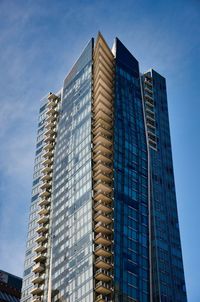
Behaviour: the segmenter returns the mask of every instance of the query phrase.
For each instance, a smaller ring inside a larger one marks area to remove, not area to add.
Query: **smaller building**
[[[0,302],[19,302],[21,297],[22,280],[21,278],[11,274],[4,271],[0,270]]]

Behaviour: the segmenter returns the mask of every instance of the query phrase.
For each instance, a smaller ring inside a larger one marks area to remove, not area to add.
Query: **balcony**
[[[98,81],[99,78],[101,78],[105,81],[104,82],[108,83],[109,86],[112,86],[113,80],[111,70],[110,71],[108,67],[106,63],[105,65],[105,61],[99,58],[97,60],[98,63],[96,64],[94,70],[95,68],[94,77],[94,81]]]
[[[98,151],[98,153],[97,151],[93,158],[94,162],[96,162],[100,160],[106,163],[107,164],[111,164],[112,162],[112,156],[107,154],[109,153],[107,152]]]
[[[41,177],[41,181],[48,181],[52,180],[52,174],[45,174]]]
[[[103,181],[108,183],[109,181],[110,183],[113,177],[112,176],[112,174],[108,174],[100,170],[96,172],[93,177],[94,181],[102,180]]]
[[[47,189],[51,188],[52,185],[51,182],[49,182],[45,181],[41,186],[41,188],[40,186],[41,190]]]
[[[33,278],[32,281],[32,283],[36,284],[40,284],[44,282],[44,275],[40,275],[39,273],[36,273]]]
[[[47,123],[56,121],[57,116],[55,115],[57,114],[50,114],[49,116],[48,114],[46,121]]]
[[[108,269],[112,268],[112,266],[110,260],[101,256],[100,255],[97,259],[96,257],[95,266],[98,268],[105,269],[109,270]]]
[[[49,115],[53,115],[57,113],[57,111],[55,107],[49,106],[48,111],[47,109],[47,113],[48,117]]]
[[[46,136],[51,135],[55,135],[56,134],[55,127],[48,127],[44,134]]]
[[[49,135],[44,138],[44,143],[46,143],[50,142],[51,143],[55,141],[55,136],[51,136]]]
[[[43,245],[38,243],[38,245],[34,248],[34,252],[39,253],[39,252],[43,252],[47,250],[47,245],[45,244]]]
[[[100,281],[104,281],[107,282],[112,280],[111,273],[108,271],[100,268],[100,269],[97,270],[95,274],[95,279]]]
[[[109,247],[105,247],[104,245],[99,244],[95,249],[95,254],[96,256],[111,257],[112,255],[111,251]]]
[[[40,253],[32,260],[37,263],[38,262],[44,262],[46,259],[46,255],[41,253]]]
[[[42,163],[44,166],[49,165],[53,164],[52,163],[52,159],[51,159],[47,157],[47,159],[46,157]]]
[[[45,215],[41,215],[41,216],[37,221],[38,224],[43,224],[48,222],[49,220],[49,216]]]
[[[100,179],[96,181],[94,185],[94,190],[97,191],[101,190],[105,192],[107,194],[111,193],[112,192],[112,188],[111,185],[112,187],[111,181],[108,183]]]
[[[100,281],[96,284],[95,291],[98,293],[107,295],[111,293],[111,287],[109,286],[110,285],[102,281]]]
[[[101,222],[97,222],[99,223],[95,224],[95,232],[100,233],[107,234],[111,234],[112,232],[112,228]]]
[[[94,105],[93,109],[96,114],[97,112],[98,114],[99,110],[101,110],[107,114],[108,115],[112,115],[113,110],[105,103],[101,100],[98,102],[94,103]]]
[[[38,205],[41,206],[45,206],[50,205],[51,201],[49,198],[43,198],[39,201]]]
[[[31,291],[30,293],[33,295],[42,295],[44,291],[44,287],[43,286],[35,285]]]
[[[145,76],[144,82],[151,86],[152,86],[152,79],[150,78],[146,78]]]
[[[106,214],[106,213],[102,211],[98,211],[94,216],[94,220],[98,222],[103,222],[105,224],[110,224],[112,221],[112,216],[110,214]]]
[[[36,295],[34,296],[33,297],[31,301],[32,302],[43,302],[43,300],[39,297]]]
[[[40,193],[39,197],[40,195],[40,198],[46,197],[45,198],[50,196],[52,194],[48,191],[46,190],[44,190]]]
[[[153,101],[153,97],[146,93],[144,95],[145,99],[151,102],[152,104]]]
[[[146,84],[144,88],[145,90],[146,91],[151,94],[153,94],[152,87],[148,87]]]
[[[45,150],[44,154],[43,152],[43,156],[44,160],[46,158],[51,158],[51,160],[54,154],[52,150]]]
[[[111,124],[112,122],[112,115],[109,116],[105,111],[101,110],[100,110],[96,113],[95,114],[95,120],[102,119],[103,119],[107,122]]]
[[[44,150],[49,151],[53,150],[54,148],[54,147],[53,143],[49,142],[44,146]]]
[[[40,210],[38,212],[39,215],[45,215],[49,214],[50,210],[50,208],[45,206],[42,206]]]
[[[103,125],[99,124],[96,124],[98,125],[93,128],[93,133],[95,136],[102,132],[104,135],[109,137],[112,138],[112,130],[108,129],[106,129]]]
[[[99,235],[96,235],[94,240],[96,244],[100,244],[105,246],[109,246],[113,243],[112,242],[109,236],[105,235],[101,233],[97,234]]]
[[[111,213],[112,211],[112,207],[101,200],[97,202],[96,202],[94,206],[95,211],[102,211],[106,213]]]
[[[45,270],[45,266],[41,263],[40,262],[36,264],[32,267],[34,268],[31,270],[35,273],[40,273],[44,271]]]
[[[103,295],[98,295],[95,300],[95,302],[106,302],[106,300],[105,300]]]
[[[44,233],[48,232],[48,227],[46,226],[42,225],[36,229],[36,232],[40,234],[40,233]]]
[[[101,190],[100,190],[96,192],[94,196],[94,200],[96,201],[100,201],[101,200],[106,203],[110,203],[112,202],[112,198],[110,194],[108,194]]]
[[[103,90],[101,86],[99,87],[95,87],[98,89],[95,89],[94,94],[95,98],[94,96],[94,101],[93,103],[94,105],[100,102],[101,101],[102,101],[108,106],[106,107],[112,108],[113,100],[113,95],[108,93],[107,91]],[[95,70],[95,74],[96,72],[98,70]]]
[[[48,96],[48,101],[49,99],[48,106],[52,101],[54,103],[56,99],[57,101],[58,97],[58,96],[53,93],[50,92]]]
[[[35,242],[39,243],[44,242],[48,240],[48,236],[43,234],[44,233],[40,233],[36,239],[35,238]]]
[[[111,135],[108,136],[106,135],[102,132],[98,132],[97,136],[96,134],[93,140],[94,145],[95,144],[99,142],[103,143],[107,148],[110,148],[111,147],[113,143],[111,139],[112,139]]]
[[[105,130],[109,132],[109,134],[110,136],[113,132],[113,128],[111,124],[106,122],[106,121],[102,119],[98,119],[97,121],[94,121],[93,128],[93,132],[96,133],[99,128],[99,127],[104,129]]]
[[[52,172],[52,165],[46,165],[41,169],[41,173],[48,173]]]
[[[99,127],[100,126],[101,126],[105,129],[109,130],[111,134],[113,131],[112,124],[108,123],[108,122],[101,118],[96,121],[94,119],[93,128],[94,129],[95,129]]]
[[[112,148],[107,147],[106,145],[101,142],[96,143],[94,146],[94,150],[93,148],[94,153],[98,153],[96,152],[100,151],[109,155],[112,155]]]
[[[113,169],[112,168],[109,164],[107,164],[101,160],[97,161],[94,165],[94,171],[96,172],[100,170],[105,173],[107,174],[112,173]]]

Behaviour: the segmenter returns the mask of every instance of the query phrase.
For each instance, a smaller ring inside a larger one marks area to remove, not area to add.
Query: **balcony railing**
[[[105,247],[104,245],[100,244],[96,246],[95,249],[95,255],[100,256],[107,257],[111,257],[112,255],[111,248],[109,247]]]
[[[95,289],[97,293],[106,294],[110,294],[112,292],[112,288],[111,287],[108,283],[101,281],[99,281],[96,285]]]
[[[95,236],[95,243],[97,244],[101,244],[105,246],[108,246],[112,244],[112,241],[110,237],[101,233],[99,233],[99,234]]]
[[[111,227],[107,225],[102,222],[99,222],[95,224],[95,232],[100,233],[106,234],[110,234],[112,233],[112,229]]]
[[[95,266],[99,268],[105,269],[109,269],[113,266],[112,265],[109,259],[102,256],[100,256],[96,258],[95,262]]]
[[[111,213],[112,211],[112,207],[108,204],[101,200],[97,201],[99,202],[95,202],[94,209],[97,211],[102,211],[106,213]]]

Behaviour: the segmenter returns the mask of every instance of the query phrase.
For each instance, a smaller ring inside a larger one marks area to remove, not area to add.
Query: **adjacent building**
[[[22,278],[16,276],[4,271],[0,270],[0,302],[20,302],[21,294],[22,282]]]
[[[39,116],[32,196],[29,221],[22,296],[22,302],[44,302],[48,301],[89,302],[187,302],[186,294],[176,201],[167,103],[166,84],[165,78],[152,69],[141,75],[137,60],[117,38],[111,50],[100,33],[95,41],[91,39],[65,79],[62,89],[56,93],[50,93],[42,100]]]

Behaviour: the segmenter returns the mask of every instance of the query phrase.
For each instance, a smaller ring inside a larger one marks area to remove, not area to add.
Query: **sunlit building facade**
[[[138,61],[116,37],[113,49],[109,48],[102,35],[98,34],[97,40],[91,39],[65,79],[62,89],[57,93],[49,93],[43,100],[40,108],[31,205],[29,221],[22,294],[22,302],[54,302],[58,301],[75,302],[187,302],[186,295],[174,182],[165,79],[153,70],[140,74]]]

